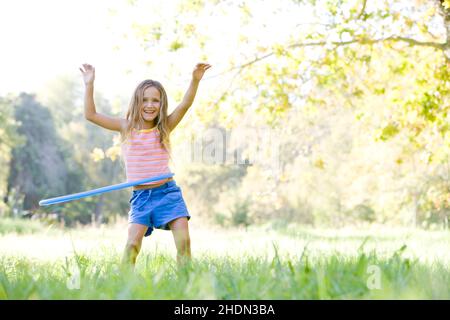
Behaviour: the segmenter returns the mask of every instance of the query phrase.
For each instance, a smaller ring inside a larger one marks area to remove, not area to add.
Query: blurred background
[[[83,116],[83,84],[79,68],[83,62],[96,66],[95,101],[98,112],[124,118],[133,90],[139,82],[147,78],[159,80],[168,92],[170,112],[181,101],[196,63],[203,61],[212,65],[201,82],[194,104],[172,135],[173,155],[172,169],[192,215],[201,223],[229,227],[269,224],[274,227],[296,224],[314,227],[340,227],[372,225],[401,226],[447,230],[450,213],[450,77],[450,0],[390,0],[376,1],[350,0],[154,1],[33,1],[1,1],[0,8],[0,124],[0,217],[30,219],[67,226],[111,224],[126,218],[129,208],[130,190],[122,190],[59,205],[39,207],[38,200],[87,190],[126,181],[118,134],[90,124]]]

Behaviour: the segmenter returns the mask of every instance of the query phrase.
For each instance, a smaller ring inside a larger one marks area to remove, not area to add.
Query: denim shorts
[[[174,179],[164,184],[155,188],[149,189],[134,190],[129,201],[130,205],[130,209],[128,222],[140,224],[148,226],[148,229],[145,235],[146,237],[150,235],[154,228],[166,230],[170,230],[168,223],[180,217],[185,217],[189,220],[190,216],[182,195],[181,189],[176,183]]]

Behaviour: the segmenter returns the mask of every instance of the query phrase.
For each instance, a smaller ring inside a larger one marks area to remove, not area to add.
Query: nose
[[[158,106],[158,102],[144,102],[144,107],[148,107],[152,106],[156,107]]]

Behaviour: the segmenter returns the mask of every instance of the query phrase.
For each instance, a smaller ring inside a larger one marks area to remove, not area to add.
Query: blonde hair
[[[141,108],[143,101],[144,91],[150,87],[155,87],[160,93],[161,101],[159,113],[155,120],[157,128],[160,134],[160,141],[163,147],[170,153],[170,140],[169,135],[170,133],[167,122],[168,114],[168,101],[166,91],[160,82],[153,80],[143,80],[136,88],[131,99],[126,116],[127,124],[124,131],[122,134],[122,143],[126,142],[130,138],[132,130],[135,128],[143,128],[144,122],[141,113]]]

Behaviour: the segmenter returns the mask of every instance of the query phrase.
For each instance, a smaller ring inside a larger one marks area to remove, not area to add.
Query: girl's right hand
[[[83,78],[85,85],[91,84],[94,82],[95,78],[95,69],[92,65],[88,64],[84,64],[82,65],[84,69],[80,68],[79,68],[83,75]]]

